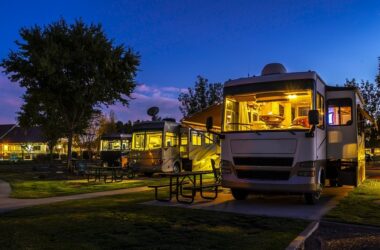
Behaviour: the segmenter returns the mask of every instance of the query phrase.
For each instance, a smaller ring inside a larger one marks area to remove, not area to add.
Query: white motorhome
[[[231,189],[234,198],[239,200],[245,199],[250,192],[291,193],[303,194],[307,203],[314,204],[319,198],[326,179],[333,185],[358,185],[365,179],[364,135],[363,126],[364,118],[369,116],[363,109],[363,100],[355,88],[327,86],[317,73],[312,71],[293,73],[287,73],[283,65],[275,63],[267,65],[263,68],[261,76],[257,76],[228,81],[224,84],[224,105],[222,113],[221,136],[221,151],[222,185]],[[212,128],[212,119],[207,122],[208,129]]]
[[[197,131],[183,126],[171,119],[165,119],[161,121],[150,121],[133,124],[132,144],[129,163],[131,168],[137,172],[143,173],[150,177],[153,173],[164,172],[179,172],[182,170],[190,170],[188,171],[211,169],[211,159],[219,158],[218,152],[218,148],[220,148],[213,138],[214,135]]]

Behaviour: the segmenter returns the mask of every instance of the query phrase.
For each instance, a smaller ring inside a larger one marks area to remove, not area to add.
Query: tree
[[[56,121],[62,122],[64,134],[68,137],[68,166],[71,166],[72,139],[74,134],[81,134],[88,126],[93,115],[98,112],[101,105],[107,106],[119,102],[124,105],[128,105],[132,93],[136,85],[134,80],[139,62],[139,55],[122,45],[114,45],[113,40],[107,38],[100,24],[93,24],[87,25],[81,20],[77,20],[72,25],[62,19],[44,27],[37,26],[20,29],[20,35],[23,41],[15,41],[18,49],[10,52],[8,56],[0,64],[11,81],[18,82],[20,86],[26,88],[26,95],[31,97],[30,99],[23,97],[26,104],[39,98],[41,103],[47,107],[54,107],[55,111],[54,117],[60,117]]]
[[[40,126],[47,140],[48,144],[50,159],[50,165],[52,165],[53,159],[53,151],[59,139],[64,137],[61,117],[57,111],[57,107],[52,105],[48,106],[44,104],[42,100],[43,96],[38,94],[32,95],[27,93],[23,96],[25,103],[21,107],[21,109],[18,113],[18,120],[21,127],[25,127],[27,128],[36,126]]]
[[[212,105],[216,104],[220,104],[223,100],[223,85],[220,83],[208,83],[208,79],[198,75],[194,88],[188,88],[188,93],[180,93],[178,99],[181,103],[180,110],[185,117],[191,115],[204,109]]]

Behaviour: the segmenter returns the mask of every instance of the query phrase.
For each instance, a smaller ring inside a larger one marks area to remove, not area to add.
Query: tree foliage
[[[180,93],[178,99],[181,103],[180,110],[185,117],[201,111],[206,108],[212,105],[216,104],[220,104],[223,100],[223,85],[220,83],[208,83],[208,79],[201,76],[198,76],[194,86],[194,88],[189,87],[187,93]]]
[[[98,112],[101,105],[111,105],[117,102],[128,105],[131,94],[136,86],[134,80],[139,62],[139,56],[130,49],[126,49],[124,45],[115,45],[113,40],[107,38],[101,26],[93,24],[87,25],[81,20],[77,20],[74,24],[69,24],[63,19],[43,27],[37,26],[20,29],[20,35],[23,41],[16,41],[17,50],[11,52],[0,64],[11,81],[18,82],[20,86],[26,88],[26,93],[24,97],[25,109],[21,111],[29,115],[29,105],[35,107],[38,112],[49,114],[49,120],[62,123],[63,131],[69,140],[68,159],[70,164],[72,139],[75,133],[81,134],[88,126],[94,114]],[[45,125],[37,118],[33,124]]]
[[[377,84],[372,83],[367,80],[367,81],[362,80],[359,84],[354,77],[350,80],[346,79],[344,86],[349,87],[355,87],[358,89],[362,96],[364,100],[364,107],[367,112],[374,118],[376,119],[379,117],[380,113],[380,102],[379,98],[380,94],[380,89]]]

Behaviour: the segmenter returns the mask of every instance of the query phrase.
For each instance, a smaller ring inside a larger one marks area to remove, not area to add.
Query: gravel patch
[[[325,222],[320,222],[319,228],[306,240],[305,245],[305,250],[324,249],[346,249],[367,249],[365,250],[380,249],[380,227],[361,226],[357,225],[339,223]]]

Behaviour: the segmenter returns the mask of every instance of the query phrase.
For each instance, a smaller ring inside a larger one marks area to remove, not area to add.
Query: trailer
[[[165,119],[161,121],[153,121],[141,122],[133,124],[132,145],[130,155],[130,166],[135,172],[139,172],[149,176],[161,172],[179,172],[183,170],[191,171],[211,169],[211,159],[216,159],[219,157],[217,152],[218,146],[214,139],[214,135],[195,130],[184,126],[172,119]]]
[[[224,95],[221,124],[221,152],[222,186],[231,189],[233,197],[238,200],[245,199],[249,193],[280,193],[303,194],[307,203],[312,204],[317,202],[327,181],[332,185],[359,185],[365,178],[364,125],[365,120],[371,119],[363,109],[363,100],[356,88],[327,86],[320,76],[314,71],[288,73],[282,64],[276,63],[265,65],[260,76],[250,77],[227,81],[224,85]],[[206,124],[208,130],[213,129],[213,118],[208,118]]]

